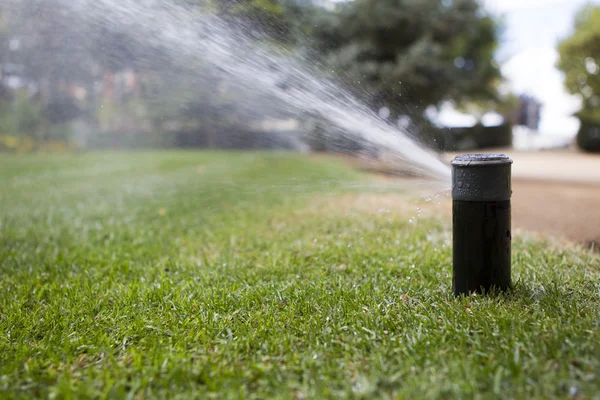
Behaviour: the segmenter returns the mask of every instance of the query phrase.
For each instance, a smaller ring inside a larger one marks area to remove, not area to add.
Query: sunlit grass
[[[402,212],[351,211],[339,201],[359,194],[346,188],[367,180],[335,160],[287,154],[237,153],[158,152],[56,156],[0,157],[0,397],[146,397],[165,398],[216,397],[365,397],[433,398],[438,397],[592,397],[600,391],[600,260],[596,254],[523,237],[516,237],[513,262],[514,292],[507,295],[453,299],[450,294],[451,254],[449,246],[449,221],[421,217],[415,225]]]

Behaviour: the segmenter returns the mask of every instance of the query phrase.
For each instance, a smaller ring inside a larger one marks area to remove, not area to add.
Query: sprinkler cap
[[[511,186],[511,168],[512,160],[504,154],[469,154],[458,156],[452,161],[452,196],[453,200],[482,202],[491,201],[506,201],[510,199],[512,193]]]

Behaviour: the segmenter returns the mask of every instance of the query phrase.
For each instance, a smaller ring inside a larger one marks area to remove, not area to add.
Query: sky
[[[497,55],[504,75],[507,79],[509,88],[518,93],[526,93],[534,96],[543,103],[543,107],[539,130],[543,134],[566,136],[572,136],[576,134],[579,124],[577,119],[571,116],[579,108],[579,99],[567,93],[563,84],[563,74],[554,67],[558,58],[557,43],[572,32],[575,15],[579,9],[590,1],[584,0],[485,0],[484,5],[491,12],[504,19],[504,31],[501,37],[501,45]],[[600,1],[591,2],[600,4]]]
[[[540,134],[565,137],[573,137],[577,132],[580,123],[572,114],[578,110],[580,102],[577,96],[569,95],[563,85],[563,75],[555,66],[558,59],[557,46],[558,42],[572,33],[575,15],[588,2],[600,4],[600,0],[483,0],[484,7],[503,21],[503,30],[500,40],[500,47],[496,55],[507,83],[503,89],[519,94],[533,95],[543,104],[539,129]],[[445,104],[433,120],[447,126],[468,126],[477,122],[474,117],[458,113],[450,104]],[[497,124],[499,119],[489,115],[490,124]]]

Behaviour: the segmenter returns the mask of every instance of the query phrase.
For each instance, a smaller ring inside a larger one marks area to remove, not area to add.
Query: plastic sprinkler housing
[[[506,291],[511,285],[511,170],[512,160],[504,154],[471,154],[458,156],[452,162],[453,235],[453,275],[452,288],[455,296],[473,293],[487,293],[493,290]]]

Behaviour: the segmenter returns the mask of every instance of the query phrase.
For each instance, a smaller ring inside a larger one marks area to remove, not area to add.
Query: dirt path
[[[528,152],[510,151],[504,151],[502,149],[494,151],[484,151],[481,153],[503,153],[510,157],[514,162],[512,166],[512,172],[513,178],[540,181],[544,181],[570,183],[585,183],[600,184],[600,154],[596,154],[582,153],[572,149],[549,151]],[[444,159],[448,164],[454,157],[456,153],[448,153],[444,155]]]
[[[571,150],[546,152],[506,152],[513,160],[513,190],[512,205],[513,227],[544,233],[600,248],[600,155],[584,154]],[[446,159],[451,159],[453,155],[448,154]]]
[[[546,233],[555,236],[564,238],[587,245],[595,244],[594,247],[600,249],[600,184],[573,183],[516,179],[513,183],[512,214],[513,226],[527,230]]]
[[[503,152],[513,159],[513,174],[512,221],[513,227],[569,240],[600,249],[600,155],[583,154],[572,150],[566,150],[538,152],[501,151],[488,151],[487,153]],[[396,204],[395,209],[400,209],[398,205],[401,201],[396,197],[378,195],[369,200],[361,199],[362,203],[376,208],[378,204],[388,206]],[[442,195],[440,206],[430,207],[433,214],[443,215],[446,219],[451,217],[451,198]],[[398,176],[386,178],[404,182],[410,187],[410,180]],[[456,154],[446,154],[443,159],[449,163]],[[405,205],[408,211],[415,207],[412,203]],[[386,170],[374,169],[376,173],[386,173]],[[409,189],[410,193],[415,194],[415,190]]]

